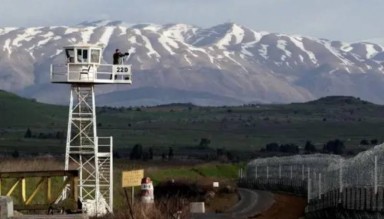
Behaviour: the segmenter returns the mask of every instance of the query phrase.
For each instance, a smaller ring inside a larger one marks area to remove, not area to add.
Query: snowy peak
[[[129,61],[135,71],[133,87],[156,87],[177,90],[181,89],[193,92],[206,92],[212,94],[211,97],[219,95],[242,102],[282,102],[303,101],[328,95],[354,95],[375,102],[384,102],[384,90],[381,85],[384,80],[384,53],[383,46],[371,42],[351,43],[294,35],[280,34],[256,31],[235,23],[226,23],[207,28],[203,28],[185,24],[138,24],[132,25],[121,21],[100,20],[81,23],[73,27],[63,26],[19,28],[11,27],[0,28],[0,89],[21,93],[47,102],[55,100],[48,91],[49,83],[48,64],[63,62],[62,47],[69,44],[86,43],[105,45],[104,62],[111,63],[111,55],[116,48],[133,53]],[[113,92],[116,88],[110,88],[107,92]]]
[[[228,29],[225,35],[216,43],[217,47],[221,49],[225,49],[227,46],[240,44],[243,41],[245,33],[243,29],[239,26],[234,24],[228,24],[223,26],[228,26]]]

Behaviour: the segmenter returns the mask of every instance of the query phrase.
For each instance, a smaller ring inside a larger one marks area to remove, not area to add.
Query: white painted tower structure
[[[115,65],[109,64],[102,64],[102,60],[103,47],[96,45],[81,44],[64,47],[65,61],[63,64],[53,64],[50,69],[51,83],[58,83],[67,84],[71,85],[67,135],[65,159],[65,170],[76,168],[79,170],[79,198],[82,204],[82,210],[91,216],[98,216],[113,212],[113,141],[112,137],[98,137],[97,131],[95,93],[95,85],[108,84],[131,84],[131,66],[122,64]],[[66,196],[66,189],[63,192],[63,200]]]

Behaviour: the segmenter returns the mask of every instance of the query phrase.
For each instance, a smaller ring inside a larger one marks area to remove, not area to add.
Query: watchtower
[[[112,137],[98,137],[97,132],[95,94],[95,85],[108,84],[131,84],[131,66],[123,64],[114,65],[110,64],[102,64],[102,57],[103,47],[97,45],[79,44],[64,47],[65,61],[63,64],[53,64],[50,69],[51,83],[57,83],[68,84],[71,86],[67,135],[65,159],[65,171],[74,165],[79,171],[79,200],[81,201],[83,210],[89,215],[95,216],[113,212],[113,141]],[[63,192],[63,199],[66,195],[65,189]]]

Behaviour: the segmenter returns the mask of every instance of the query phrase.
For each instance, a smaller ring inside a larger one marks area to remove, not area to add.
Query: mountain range
[[[352,43],[294,35],[256,31],[236,23],[226,23],[211,27],[205,28],[184,24],[169,24],[165,25],[147,24],[129,24],[119,21],[102,21],[86,22],[73,26],[23,27],[0,27],[0,89],[8,91],[43,102],[62,104],[69,101],[69,85],[50,84],[49,71],[50,63],[64,63],[63,46],[80,43],[102,44],[106,46],[103,55],[103,63],[112,63],[112,54],[116,48],[132,52],[129,61],[133,70],[133,85],[97,85],[98,104],[118,106],[141,105],[153,105],[180,102],[188,102],[200,105],[238,105],[250,103],[279,103],[302,102],[332,95],[345,95],[358,97],[376,103],[384,104],[384,46],[370,42],[358,42]]]

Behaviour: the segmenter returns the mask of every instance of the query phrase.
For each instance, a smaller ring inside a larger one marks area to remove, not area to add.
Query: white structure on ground
[[[7,196],[0,196],[0,219],[8,219],[13,217],[14,216],[13,201],[11,197]]]
[[[98,137],[97,132],[95,94],[95,85],[100,84],[131,84],[131,66],[122,64],[117,65],[105,64],[101,64],[103,48],[102,46],[84,44],[64,47],[66,58],[65,64],[57,64],[51,65],[50,73],[51,75],[51,82],[71,85],[69,109],[65,162],[65,169],[68,170],[70,166],[75,165],[79,172],[79,198],[82,203],[83,210],[89,215],[94,216],[102,215],[113,212],[113,141],[112,137]],[[66,191],[63,191],[63,200],[66,196]]]

